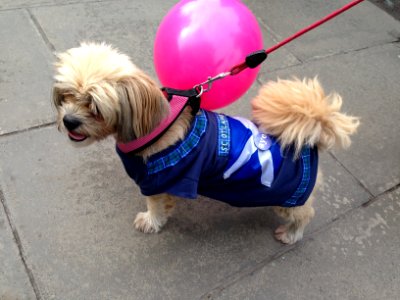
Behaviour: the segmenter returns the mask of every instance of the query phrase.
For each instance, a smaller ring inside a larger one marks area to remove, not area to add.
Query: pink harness
[[[186,106],[189,105],[192,107],[192,114],[195,115],[200,107],[200,97],[198,97],[198,93],[195,89],[183,91],[164,88],[163,90],[169,100],[170,107],[170,111],[167,117],[163,119],[159,125],[150,133],[142,137],[136,139],[127,143],[117,143],[117,147],[124,153],[136,153],[144,149],[149,146],[165,133],[165,132],[173,123],[175,121]]]

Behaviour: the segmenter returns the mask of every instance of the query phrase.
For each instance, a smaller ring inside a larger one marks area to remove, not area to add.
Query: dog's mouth
[[[68,135],[70,139],[71,140],[75,142],[81,142],[85,140],[85,139],[89,137],[88,136],[78,133],[74,131],[68,131]]]

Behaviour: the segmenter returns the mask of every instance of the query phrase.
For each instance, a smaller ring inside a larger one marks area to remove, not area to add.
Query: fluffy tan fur
[[[78,144],[86,144],[113,135],[117,142],[126,142],[147,134],[153,130],[169,112],[168,104],[154,81],[134,65],[127,56],[106,44],[84,43],[79,47],[73,48],[59,55],[56,64],[56,71],[53,96],[53,101],[58,113],[58,129],[68,132],[63,122],[64,117],[68,115],[79,121],[79,126],[68,133],[87,138],[84,143],[71,139]],[[254,119],[264,131],[277,137],[283,146],[294,145],[298,153],[304,145],[317,146],[321,149],[328,149],[335,145],[345,148],[350,145],[349,135],[355,132],[359,122],[358,118],[339,113],[342,101],[338,94],[325,95],[317,79],[269,82],[261,88],[259,95],[252,102]],[[284,243],[293,243],[302,238],[304,228],[315,214],[312,205],[314,192],[303,207],[287,208],[276,208],[277,214],[284,218],[288,223],[277,228],[275,234],[276,238]],[[135,227],[144,232],[158,232],[166,222],[175,204],[175,198],[166,194],[147,197],[148,212],[139,213],[135,220]],[[184,138],[193,119],[190,108],[186,108],[178,119],[158,141],[139,154],[146,158],[174,144]]]
[[[53,101],[59,112],[58,123],[62,129],[62,118],[67,114],[72,114],[84,123],[79,132],[96,140],[104,138],[113,133],[119,142],[126,142],[149,133],[169,113],[169,107],[167,101],[163,96],[156,83],[134,65],[126,55],[120,53],[109,45],[103,44],[83,43],[80,47],[71,49],[59,55],[56,65],[57,73],[55,77],[56,82],[53,89]]]
[[[312,79],[305,79],[301,81],[299,79],[271,81],[264,85],[260,90],[258,95],[252,102],[253,114],[253,118],[265,132],[277,137],[283,148],[294,144],[297,155],[305,145],[312,146],[316,145],[321,150],[329,149],[335,146],[346,148],[350,146],[351,141],[349,136],[354,133],[359,125],[359,118],[347,115],[340,112],[342,104],[342,98],[336,93],[325,95],[324,91],[316,78]]]

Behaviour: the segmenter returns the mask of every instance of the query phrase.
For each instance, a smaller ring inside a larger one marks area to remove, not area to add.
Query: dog
[[[140,187],[147,200],[147,211],[138,213],[134,222],[135,228],[146,233],[159,232],[171,214],[178,198],[196,198],[198,193],[227,203],[234,206],[273,206],[275,212],[286,221],[276,229],[274,234],[276,239],[286,244],[293,244],[302,238],[304,229],[315,214],[312,204],[315,192],[321,184],[321,176],[318,170],[318,152],[334,147],[347,148],[351,145],[350,135],[355,133],[360,123],[359,118],[341,113],[342,99],[336,92],[326,96],[317,78],[270,81],[261,87],[259,93],[252,101],[252,121],[201,110],[196,113],[187,105],[169,128],[155,141],[137,153],[125,153],[120,146],[148,135],[170,114],[170,104],[156,82],[132,63],[129,57],[106,43],[83,43],[79,46],[57,55],[55,81],[53,87],[53,103],[56,108],[58,129],[66,133],[74,145],[88,145],[112,135],[116,139],[118,153],[128,174]]]

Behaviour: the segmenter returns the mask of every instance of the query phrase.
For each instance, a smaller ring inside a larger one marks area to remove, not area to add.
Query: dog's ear
[[[137,136],[134,131],[133,122],[133,108],[131,104],[130,97],[126,87],[127,84],[124,82],[118,84],[116,90],[118,95],[119,103],[119,107],[118,112],[116,129],[117,137],[117,141],[123,142],[127,142],[135,139]]]
[[[118,94],[119,106],[119,110],[117,124],[117,140],[121,142],[127,142],[150,133],[161,121],[169,113],[169,107],[167,101],[158,87],[148,76],[143,73],[139,72],[129,77],[125,78],[117,83],[116,90]]]

